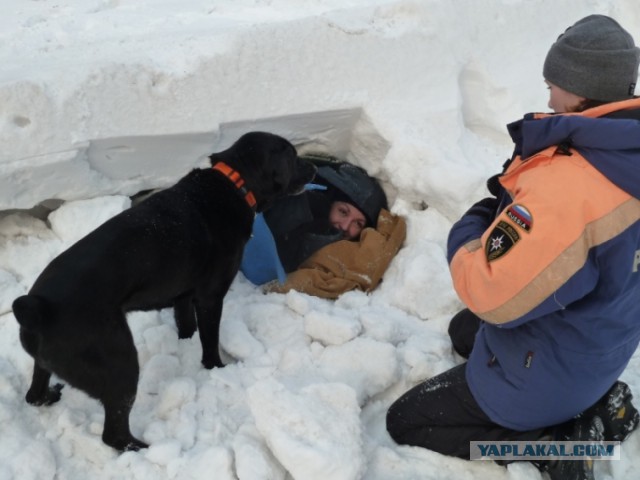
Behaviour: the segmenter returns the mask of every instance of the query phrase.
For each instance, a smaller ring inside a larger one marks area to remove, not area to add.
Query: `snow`
[[[383,424],[387,407],[410,387],[459,363],[446,335],[448,320],[461,306],[451,286],[445,256],[446,237],[452,222],[473,202],[485,194],[484,180],[498,171],[512,148],[503,125],[529,111],[547,111],[541,66],[548,47],[565,28],[589,13],[611,14],[640,41],[640,11],[635,0],[422,0],[4,0],[0,26],[0,419],[0,479],[182,479],[301,480],[328,479],[404,480],[453,478],[537,480],[542,476],[527,462],[501,467],[489,462],[466,462],[422,449],[395,445]],[[361,165],[381,180],[389,196],[392,211],[407,218],[407,241],[389,268],[380,287],[369,295],[353,291],[332,302],[296,293],[264,294],[239,275],[225,300],[220,341],[228,366],[206,371],[201,365],[199,339],[178,340],[171,310],[128,314],[141,365],[139,391],[131,416],[132,433],[150,443],[149,449],[119,455],[100,441],[104,412],[98,401],[67,385],[60,402],[39,409],[24,403],[33,361],[21,348],[10,302],[29,288],[46,263],[80,237],[130,205],[130,196],[147,189],[167,187],[194,167],[204,165],[206,154],[226,147],[243,132],[261,129],[284,135],[304,151],[329,152]],[[621,461],[597,463],[598,478],[640,479],[640,434],[636,433],[622,445]],[[636,354],[621,378],[640,393],[640,354]]]

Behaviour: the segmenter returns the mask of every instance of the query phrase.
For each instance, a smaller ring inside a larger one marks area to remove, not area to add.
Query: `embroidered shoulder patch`
[[[518,226],[524,230],[528,232],[531,230],[533,221],[532,216],[529,210],[525,207],[521,205],[515,204],[509,207],[506,211],[506,215]]]
[[[509,251],[520,239],[520,236],[514,227],[505,221],[500,221],[489,235],[485,249],[487,260],[490,262],[499,258]]]

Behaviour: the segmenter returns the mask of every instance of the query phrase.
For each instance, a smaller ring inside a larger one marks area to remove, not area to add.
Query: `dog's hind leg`
[[[139,366],[136,349],[131,332],[123,315],[121,319],[113,324],[109,334],[103,339],[100,352],[104,357],[95,376],[105,383],[102,387],[96,386],[98,395],[96,395],[103,405],[105,410],[105,418],[102,438],[105,443],[120,451],[136,451],[148,445],[134,437],[131,433],[129,423],[129,416],[136,398],[139,376]]]
[[[58,401],[61,397],[62,384],[57,384],[49,388],[49,383],[52,373],[41,366],[37,357],[39,348],[40,337],[39,334],[32,333],[21,327],[20,332],[20,340],[26,352],[30,354],[34,359],[34,366],[31,385],[24,399],[30,404],[38,406],[43,405],[50,405]]]
[[[102,437],[104,443],[119,451],[138,450],[148,445],[131,435],[129,424],[129,416],[136,397],[139,375],[138,357],[133,338],[124,314],[120,312],[88,312],[87,316],[96,319],[89,324],[77,323],[83,327],[74,333],[81,340],[66,344],[64,354],[58,357],[54,372],[72,386],[85,392],[90,396],[100,401],[105,411],[104,427]]]
[[[102,400],[105,411],[105,415],[104,428],[102,436],[103,442],[119,451],[137,451],[149,446],[147,444],[137,439],[131,434],[129,424],[129,415],[135,399],[135,395],[129,398]]]
[[[178,336],[180,339],[191,338],[196,330],[196,319],[192,293],[188,293],[176,298],[174,302],[174,316],[178,332]]]
[[[38,406],[43,405],[50,405],[60,400],[61,396],[62,384],[57,384],[49,388],[49,384],[51,373],[39,365],[36,360],[34,367],[31,385],[26,395],[25,400],[30,404]]]

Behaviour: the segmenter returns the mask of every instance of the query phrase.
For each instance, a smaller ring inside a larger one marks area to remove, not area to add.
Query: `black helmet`
[[[345,196],[344,200],[356,206],[366,216],[367,226],[375,226],[381,209],[388,209],[386,195],[376,179],[368,175],[364,169],[346,162],[324,162],[319,166],[315,182],[320,183],[325,183]],[[343,199],[339,193],[335,200]]]

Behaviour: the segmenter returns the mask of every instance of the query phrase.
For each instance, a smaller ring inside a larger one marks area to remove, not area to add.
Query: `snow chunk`
[[[362,330],[362,326],[359,321],[350,317],[333,315],[312,311],[304,317],[305,333],[313,339],[318,341],[326,345],[341,345],[359,335]]]
[[[241,426],[233,440],[233,448],[235,456],[235,462],[238,478],[245,480],[262,480],[266,478],[270,480],[285,480],[287,472],[273,455],[266,444],[264,440],[254,425],[248,423]]]
[[[359,411],[354,390],[343,384],[317,384],[306,387],[297,394],[288,390],[274,379],[267,379],[252,386],[248,392],[248,403],[256,422],[257,429],[262,433],[275,456],[289,472],[293,478],[309,480],[352,480],[360,477],[365,467]]]
[[[196,396],[197,386],[193,379],[186,377],[182,377],[172,380],[169,384],[165,386],[161,394],[161,398],[157,408],[158,415],[162,418],[167,418],[170,412],[194,401]]]
[[[164,466],[168,464],[179,456],[181,449],[180,442],[169,440],[157,444],[151,445],[145,453],[146,458],[153,463]]]
[[[171,379],[177,376],[180,369],[180,364],[179,359],[174,356],[161,354],[152,357],[143,367],[141,373],[138,390],[150,394],[155,394],[160,393],[163,389],[165,385],[161,385],[165,379]]]
[[[48,218],[52,229],[57,236],[68,246],[69,246],[89,233],[109,219],[130,207],[131,203],[130,199],[125,196],[112,196],[69,202],[64,204],[50,214]]]
[[[399,366],[394,347],[389,344],[362,337],[359,337],[341,346],[329,346],[322,352],[318,360],[319,368],[325,377],[330,381],[341,382],[351,386],[356,390],[358,399],[361,404],[365,399],[383,391],[398,380]]]
[[[12,307],[12,303],[15,298],[27,292],[27,288],[19,284],[16,278],[9,272],[0,268],[0,291],[4,293],[0,297],[0,315],[11,311]]]

